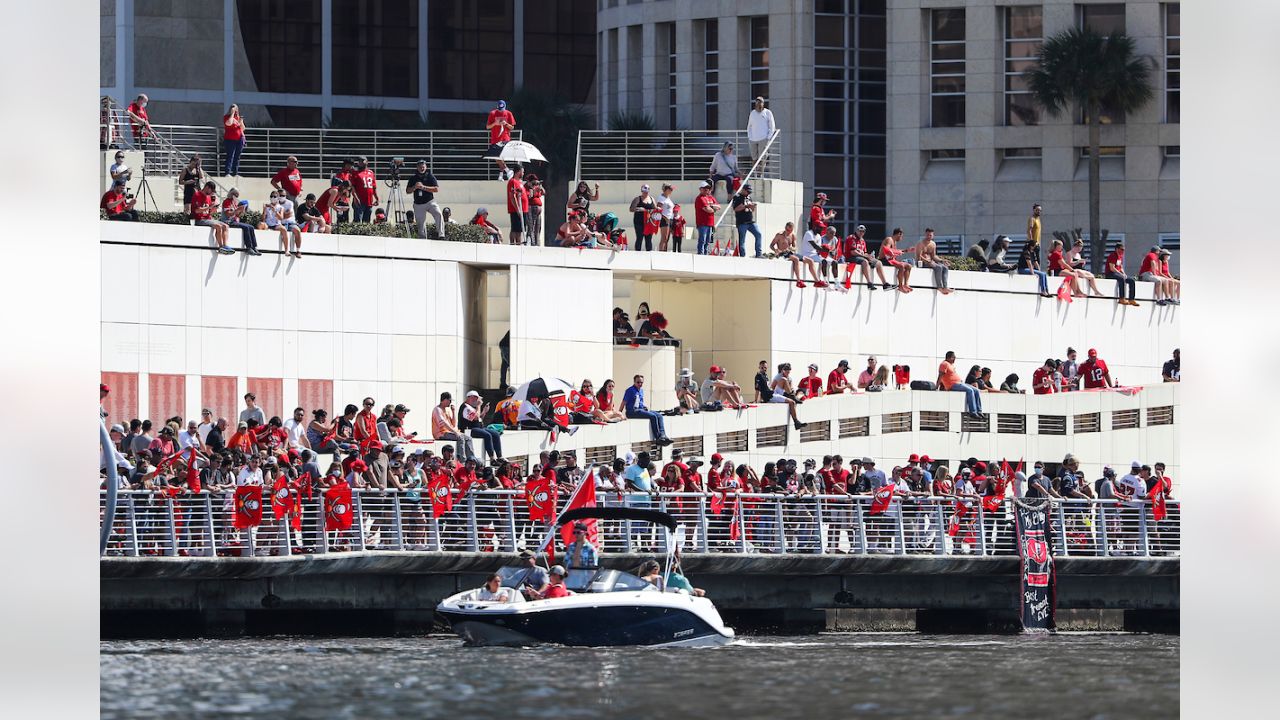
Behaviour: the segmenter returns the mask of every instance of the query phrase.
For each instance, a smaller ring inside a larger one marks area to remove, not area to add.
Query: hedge
[[[406,233],[404,224],[379,223],[340,223],[334,227],[333,233],[354,236],[396,237],[404,238],[413,236],[413,227]],[[456,242],[485,243],[486,239],[483,229],[477,225],[451,223],[446,225],[445,240]],[[173,225],[191,225],[191,217],[185,213],[177,212],[139,211],[139,222]],[[243,221],[256,227],[261,220],[261,214],[255,211],[246,211],[243,216]],[[426,225],[428,238],[439,239],[435,223]],[[99,220],[107,220],[105,210],[100,209]]]

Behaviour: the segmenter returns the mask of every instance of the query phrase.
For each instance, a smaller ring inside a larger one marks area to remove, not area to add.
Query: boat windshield
[[[602,569],[595,576],[588,587],[583,588],[585,592],[597,593],[631,591],[656,591],[655,587],[646,581],[632,574],[616,570]]]

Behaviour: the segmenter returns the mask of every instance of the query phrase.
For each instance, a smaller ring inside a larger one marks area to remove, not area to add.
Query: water
[[[955,636],[884,633],[832,633],[814,636],[741,638],[727,647],[686,649],[466,648],[454,637],[325,639],[299,638],[175,641],[105,641],[101,643],[101,718],[522,718],[755,717],[980,718],[1023,716],[1078,718],[1175,717],[1178,712],[1178,638],[1174,636],[1068,632],[1054,636]]]

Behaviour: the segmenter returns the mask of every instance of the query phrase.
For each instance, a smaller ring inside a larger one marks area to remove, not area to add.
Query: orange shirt
[[[945,390],[949,390],[956,384],[961,383],[961,378],[957,372],[953,364],[944,360],[939,366],[940,382],[942,386]]]

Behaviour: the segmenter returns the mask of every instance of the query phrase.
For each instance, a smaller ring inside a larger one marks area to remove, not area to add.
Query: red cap
[[[711,457],[711,463],[718,463],[723,460],[723,456],[719,453],[714,453]]]
[[[100,391],[109,393],[110,391],[110,387],[105,384],[100,384]]]
[[[357,460],[352,463],[350,467],[353,472],[365,472],[368,468],[367,464],[362,460]]]
[[[987,463],[980,461],[975,464],[975,469],[979,472],[985,472],[987,469]]]
[[[920,457],[920,462],[927,464],[934,462],[927,454]]]
[[[712,365],[709,370],[710,373],[719,373],[723,371],[722,368],[716,365]]]
[[[914,453],[909,456],[908,461],[913,463],[922,461],[919,455]]]
[[[1090,357],[1096,357],[1098,353],[1096,349],[1092,348],[1088,350],[1087,355]]]

